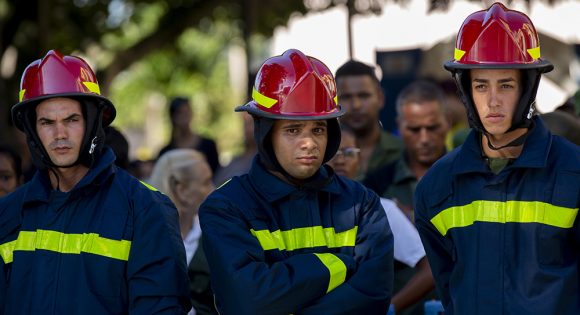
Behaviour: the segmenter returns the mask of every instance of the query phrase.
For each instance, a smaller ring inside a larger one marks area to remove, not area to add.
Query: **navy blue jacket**
[[[322,168],[315,176],[317,185],[311,183],[300,188],[286,183],[270,173],[255,159],[249,174],[234,178],[220,187],[209,196],[200,208],[200,220],[203,233],[203,244],[209,265],[212,284],[218,308],[222,315],[297,314],[386,314],[390,302],[393,271],[393,237],[378,196],[358,183],[335,175],[330,169]]]
[[[71,191],[66,193],[52,190],[47,174],[38,172],[31,181],[0,200],[0,314],[185,314],[189,309],[188,284],[184,248],[179,233],[177,211],[168,198],[160,193],[152,190],[114,165],[114,154],[108,148],[97,163]]]
[[[535,118],[535,126],[530,132],[520,156],[496,175],[491,171],[482,157],[480,137],[472,131],[463,145],[437,162],[419,183],[416,193],[416,224],[422,239],[441,298],[447,315],[557,314],[562,315],[580,315],[580,231],[578,213],[580,202],[580,148],[560,137],[551,135],[539,118]]]

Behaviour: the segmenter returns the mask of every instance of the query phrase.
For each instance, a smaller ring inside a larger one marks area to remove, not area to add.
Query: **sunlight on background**
[[[406,6],[387,2],[380,16],[370,15],[353,17],[353,58],[371,64],[376,64],[376,51],[393,51],[420,48],[425,51],[444,41],[450,41],[449,56],[427,66],[434,69],[432,75],[438,78],[450,75],[441,66],[447,59],[451,59],[451,54],[456,34],[464,19],[471,13],[486,8],[484,3],[461,1],[452,1],[447,12],[436,12],[428,15],[427,1],[419,0],[411,0]],[[281,27],[276,30],[272,41],[272,54],[277,55],[290,48],[298,48],[307,54],[321,59],[333,72],[348,59],[347,18],[347,11],[345,7],[337,7],[324,12],[308,14],[291,18],[287,27]],[[551,7],[539,1],[534,1],[529,11],[524,1],[513,1],[510,7],[524,12],[529,15],[538,31],[554,39],[554,43],[560,43],[562,47],[572,49],[565,44],[580,43],[580,24],[577,17],[580,12],[580,0],[560,2]],[[566,73],[559,84],[545,77],[541,80],[537,100],[538,109],[542,112],[548,112],[553,110],[564,102],[577,89],[580,78],[576,58],[572,53],[568,55],[555,51],[550,59],[554,61],[558,71]],[[557,48],[541,46],[544,51]]]

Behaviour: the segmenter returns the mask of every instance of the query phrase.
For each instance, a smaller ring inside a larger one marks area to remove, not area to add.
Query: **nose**
[[[55,126],[55,138],[56,140],[61,139],[66,139],[67,135],[66,129],[63,123],[56,123]]]
[[[309,134],[308,135],[304,135],[301,140],[300,146],[302,150],[304,150],[309,151],[314,149],[317,148],[318,145],[316,141],[313,136],[314,135]]]
[[[425,143],[429,143],[430,141],[430,134],[427,128],[421,128],[419,132],[419,142],[423,144]]]
[[[489,107],[495,107],[499,105],[500,105],[500,100],[498,90],[495,88],[491,88],[489,94]]]

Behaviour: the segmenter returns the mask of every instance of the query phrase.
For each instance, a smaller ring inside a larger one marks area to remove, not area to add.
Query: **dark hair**
[[[129,144],[127,140],[123,134],[119,130],[112,126],[107,126],[104,131],[105,131],[105,145],[110,146],[114,153],[116,157],[115,164],[121,168],[127,170],[129,166],[129,156],[128,158],[129,150]]]
[[[16,176],[17,179],[20,179],[22,175],[22,161],[20,156],[10,147],[4,145],[0,145],[0,154],[4,154],[9,157],[12,161],[12,163]]]
[[[365,75],[370,77],[379,85],[379,80],[376,75],[374,67],[358,61],[353,60],[349,60],[349,61],[345,63],[337,69],[335,76],[335,80],[337,80],[343,76],[360,76]]]
[[[173,116],[177,111],[177,109],[181,106],[190,102],[188,98],[183,96],[177,96],[179,97],[175,97],[170,101],[169,106],[169,113],[171,120]]]
[[[418,80],[420,81],[415,81],[406,86],[398,95],[396,102],[396,109],[399,116],[401,115],[402,106],[408,103],[421,103],[431,101],[435,101],[439,103],[443,112],[444,112],[446,108],[445,104],[446,104],[445,98],[442,89],[438,85],[433,82],[425,80]]]

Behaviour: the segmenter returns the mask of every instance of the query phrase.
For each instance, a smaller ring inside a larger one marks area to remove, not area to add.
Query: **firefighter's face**
[[[306,121],[286,120],[276,120],[272,129],[271,138],[274,152],[279,163],[288,174],[297,179],[306,179],[314,175],[321,166],[324,158],[328,139],[327,122],[324,120]]]
[[[474,103],[481,121],[486,131],[494,138],[501,138],[511,126],[515,110],[521,94],[521,74],[519,70],[513,69],[472,69],[470,73],[471,81],[471,90]]]
[[[41,141],[52,162],[58,167],[64,167],[73,165],[78,159],[81,146],[85,131],[85,122],[81,108],[81,104],[76,100],[68,98],[53,98],[42,101],[36,108],[36,130]]]

